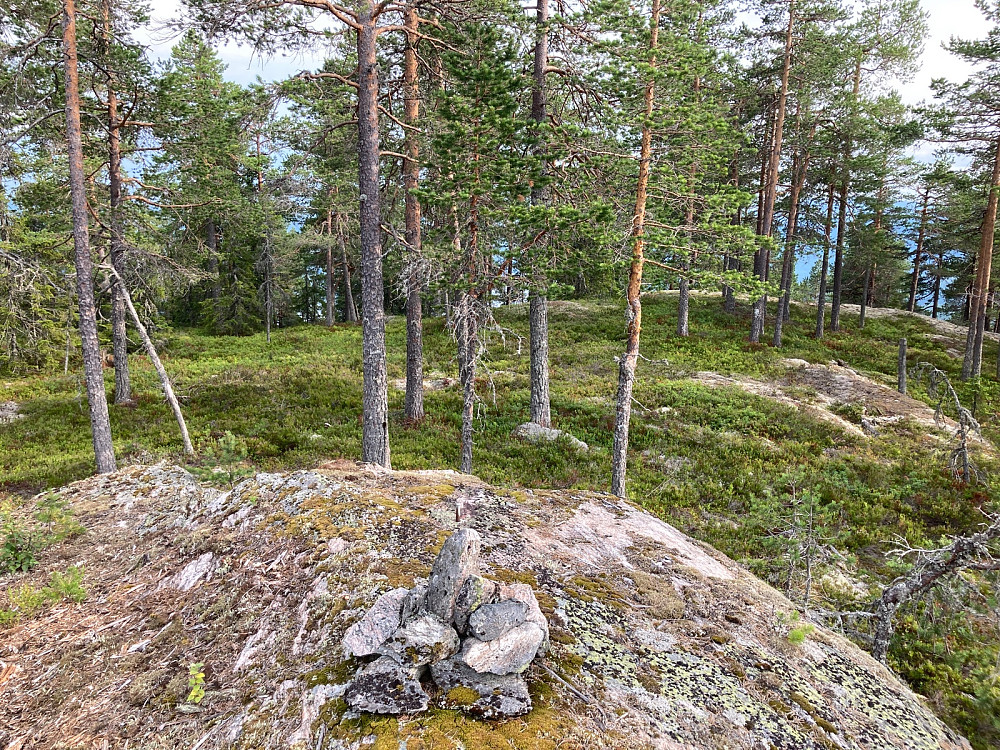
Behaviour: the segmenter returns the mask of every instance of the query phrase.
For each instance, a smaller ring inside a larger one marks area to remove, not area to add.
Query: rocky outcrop
[[[287,474],[258,474],[228,491],[206,488],[176,466],[135,467],[76,483],[57,492],[88,531],[45,551],[33,572],[0,580],[7,593],[40,588],[71,564],[81,567],[87,598],[27,612],[0,633],[0,747],[31,750],[91,747],[220,750],[496,747],[570,749],[966,750],[970,747],[892,674],[847,640],[820,626],[795,630],[795,605],[729,559],[625,501],[599,492],[501,490],[455,472],[394,472],[345,462]],[[202,699],[191,698],[192,664],[204,678]],[[478,566],[471,564],[475,535],[479,538]]]
[[[589,450],[588,444],[567,432],[549,427],[545,427],[533,422],[520,424],[512,433],[512,436],[530,442],[552,442],[560,440],[564,440],[573,448],[581,452],[585,452]]]
[[[478,576],[481,537],[473,528],[457,530],[445,542],[432,567],[427,584],[418,584],[412,590],[394,589],[381,596],[364,616],[347,630],[343,642],[346,655],[361,658],[379,654],[378,659],[362,667],[346,689],[345,700],[355,710],[386,714],[411,714],[426,710],[431,699],[419,682],[429,672],[444,707],[454,707],[453,695],[479,696],[458,705],[465,712],[485,718],[524,715],[532,706],[526,682],[520,675],[536,657],[543,655],[548,645],[548,625],[531,588],[523,584],[504,586]]]

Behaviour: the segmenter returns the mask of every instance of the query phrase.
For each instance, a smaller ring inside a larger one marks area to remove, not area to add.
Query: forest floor
[[[643,354],[635,394],[629,474],[631,496],[687,533],[706,540],[797,600],[802,596],[808,557],[813,606],[856,607],[903,567],[890,553],[900,538],[921,546],[976,526],[993,495],[989,487],[956,483],[946,466],[951,431],[934,427],[932,404],[923,384],[910,381],[912,400],[894,396],[898,339],[907,337],[911,363],[928,362],[948,373],[966,406],[974,407],[987,439],[1000,440],[1000,386],[992,376],[997,340],[988,336],[981,383],[959,383],[964,329],[916,315],[869,310],[864,330],[849,307],[841,330],[818,342],[811,337],[815,307],[794,306],[783,349],[747,343],[748,310],[726,316],[716,295],[693,298],[689,338],[675,336],[676,295],[649,295],[644,301]],[[164,362],[174,381],[200,458],[188,465],[197,475],[226,485],[251,471],[309,467],[332,458],[355,458],[360,454],[361,328],[340,323],[332,328],[310,325],[275,331],[268,345],[263,336],[217,337],[190,330],[162,332]],[[624,343],[623,306],[617,301],[559,301],[550,306],[553,424],[591,445],[589,452],[569,450],[564,443],[526,443],[510,435],[528,416],[527,306],[498,309],[480,376],[473,472],[499,486],[608,489],[618,355]],[[963,583],[979,594],[984,614],[957,611],[945,596],[930,599],[903,618],[892,664],[944,718],[982,748],[1000,746],[1000,632],[991,595],[974,579]],[[93,462],[82,377],[77,370],[0,381],[1,411],[17,416],[0,424],[0,501],[15,508],[25,496],[89,475]],[[403,422],[401,389],[390,387],[392,461],[395,469],[457,468],[461,402],[453,343],[440,318],[425,321],[426,420],[417,426]],[[110,407],[119,463],[183,462],[177,431],[147,359],[132,357],[136,404]],[[389,378],[404,377],[405,321],[388,319]],[[994,452],[981,442],[975,449],[982,469],[995,470]],[[861,427],[875,418],[877,435]]]

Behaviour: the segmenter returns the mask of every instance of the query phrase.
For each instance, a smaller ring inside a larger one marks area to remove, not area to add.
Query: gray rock
[[[408,591],[407,595],[402,602],[401,613],[401,623],[404,625],[412,619],[422,616],[426,613],[425,601],[427,589],[427,585],[425,583],[418,584]]]
[[[343,640],[343,646],[347,654],[358,657],[376,654],[380,646],[391,637],[401,623],[401,608],[409,592],[403,588],[397,588],[383,594],[358,622],[354,623],[347,631]]]
[[[519,600],[508,599],[497,603],[485,604],[476,609],[470,616],[468,632],[472,636],[482,641],[491,641],[508,631],[519,626],[524,623],[529,607]]]
[[[565,438],[571,447],[581,452],[589,451],[589,445],[570,434],[560,430],[552,428],[543,427],[533,422],[520,424],[512,433],[513,436],[533,443],[542,442],[550,442]]]
[[[392,658],[402,665],[420,666],[448,658],[458,652],[460,645],[459,636],[450,625],[434,615],[429,614],[411,620],[406,624],[398,628],[394,633],[379,649],[379,653]]]
[[[548,622],[540,607],[534,592],[530,585],[521,583],[501,584],[500,589],[501,600],[510,599],[519,601],[526,605],[527,609],[525,623],[534,623],[543,631],[544,637],[537,653],[538,657],[547,652],[550,644]]]
[[[428,708],[429,697],[419,682],[417,668],[407,668],[388,657],[383,656],[362,668],[348,686],[344,694],[344,700],[353,710],[384,714],[410,714],[424,711]]]
[[[466,578],[456,597],[452,622],[459,633],[465,635],[470,615],[481,606],[499,601],[499,585],[495,582],[477,575]]]
[[[440,703],[443,708],[459,709],[468,714],[487,719],[517,716],[528,713],[532,706],[527,684],[522,677],[514,675],[502,676],[476,673],[456,657],[431,665],[431,673],[434,681],[441,691]]]
[[[521,673],[525,669],[541,650],[546,639],[546,633],[534,622],[526,622],[489,641],[484,641],[471,637],[465,639],[461,653],[462,661],[477,672],[500,675]]]
[[[436,615],[446,622],[452,622],[456,597],[466,578],[477,573],[481,540],[477,531],[465,527],[453,533],[445,542],[432,568],[428,583],[428,588],[425,600],[426,610],[430,613]]]

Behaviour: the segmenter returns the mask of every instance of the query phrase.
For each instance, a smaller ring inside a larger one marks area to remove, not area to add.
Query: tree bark
[[[653,110],[655,81],[651,77],[646,84],[644,94],[644,110],[635,206],[631,232],[633,247],[626,297],[627,307],[627,339],[625,351],[619,362],[619,372],[612,460],[612,490],[618,497],[626,497],[627,454],[632,400],[641,329],[641,287],[644,263],[644,230],[648,185],[651,166],[651,151],[652,135],[650,122]],[[650,24],[649,66],[656,68],[660,11],[660,0],[653,0]]]
[[[111,0],[106,0],[102,3],[103,25],[102,43],[106,63],[108,116],[110,260],[116,272],[111,284],[112,304],[111,315],[115,381],[114,400],[115,404],[126,404],[132,402],[128,355],[128,345],[125,308],[121,287],[124,274],[124,247],[123,226],[121,214],[122,195],[120,129],[117,95],[117,81],[111,66],[110,46],[112,29],[111,20]]]
[[[407,283],[406,320],[407,325],[406,378],[404,405],[404,417],[411,422],[418,422],[424,418],[422,322],[421,225],[421,206],[415,192],[419,186],[419,143],[415,129],[419,116],[419,91],[417,73],[418,16],[412,0],[408,1],[404,14],[404,25],[406,29],[406,40],[404,52],[404,120],[410,127],[405,129],[405,147],[406,157],[403,162],[403,171],[405,194],[405,237],[411,270]]]
[[[790,200],[790,205],[784,252],[782,260],[782,272],[780,284],[781,291],[775,323],[772,344],[776,347],[781,347],[784,322],[788,320],[790,312],[790,290],[794,269],[795,240],[801,195],[807,174],[810,157],[808,149],[801,156],[797,154],[793,161],[793,179]]]
[[[932,319],[938,319],[940,297],[943,260],[943,252],[938,254],[936,266],[936,272],[933,289],[932,312]]]
[[[544,256],[548,243],[548,236],[545,232],[539,240],[539,246],[532,249],[532,283],[529,292],[529,326],[530,420],[544,427],[551,427],[550,389],[549,384],[548,321],[547,278],[536,256]],[[532,186],[531,196],[532,206],[548,207],[549,192],[544,182],[547,171],[547,143],[543,134],[547,113],[547,102],[545,80],[548,63],[549,5],[548,0],[537,0],[531,117],[535,125],[537,141],[534,154],[539,163],[540,180]]]
[[[326,278],[325,301],[326,326],[333,326],[336,318],[335,310],[336,306],[334,265],[332,248],[333,222],[332,210],[328,210],[325,225],[327,237],[325,252],[325,270]]]
[[[767,175],[760,231],[761,236],[771,237],[773,229],[773,220],[779,176],[784,122],[786,113],[793,42],[793,35],[795,16],[795,0],[788,0],[788,24],[786,29],[783,66]],[[753,305],[751,324],[750,342],[758,343],[764,329],[767,299],[763,294]],[[758,253],[755,271],[762,282],[767,278],[769,263],[769,251],[763,247]]]
[[[1000,140],[994,146],[995,155],[986,210],[981,230],[981,239],[977,263],[977,275],[971,291],[969,324],[965,356],[963,361],[962,380],[980,376],[986,307],[986,294],[990,284],[991,268],[998,200],[1000,189]]]
[[[842,290],[843,258],[846,236],[847,213],[850,182],[850,161],[853,156],[853,149],[852,138],[848,136],[844,145],[842,179],[839,200],[838,230],[834,267],[833,296],[831,314],[831,330],[840,331],[840,317]],[[852,95],[852,100],[856,105],[860,91],[862,61],[860,56],[856,62]]]
[[[208,268],[212,278],[211,298],[214,305],[218,305],[221,295],[221,286],[219,274],[218,251],[218,227],[213,219],[209,218],[205,223],[206,245],[209,254],[208,261]]]
[[[98,474],[116,471],[116,466],[98,336],[93,281],[93,266],[90,251],[89,232],[81,131],[75,0],[63,0],[63,52],[65,76],[65,99],[66,131],[75,261],[81,342],[93,444]]]
[[[344,284],[345,314],[345,321],[352,323],[358,322],[358,314],[353,294],[353,285],[349,260],[346,247],[345,228],[346,217],[341,214],[335,214],[335,221],[337,228],[337,237],[341,260],[342,272]]]
[[[863,285],[860,304],[859,328],[863,330],[866,320],[866,314],[868,302],[869,290],[869,286],[871,275],[871,268],[866,266],[863,277]]]
[[[928,208],[930,189],[928,188],[924,193],[922,204],[921,216],[916,245],[914,259],[914,266],[911,278],[909,297],[906,309],[911,312],[915,311],[916,298],[917,294],[920,274],[923,249],[926,233],[928,218]]]
[[[373,14],[375,0],[369,0],[358,13],[357,45],[358,49],[358,145],[359,167],[363,367],[362,404],[362,461],[390,468],[387,379],[380,204],[378,106],[379,84],[376,54],[377,28]]]
[[[899,342],[897,369],[897,388],[898,392],[905,395],[907,392],[907,342],[906,338],[901,338]]]
[[[827,213],[824,230],[824,240],[823,253],[817,302],[817,313],[815,335],[815,339],[822,339],[824,335],[825,317],[825,305],[827,293],[827,281],[831,243],[832,222],[834,201],[834,187],[831,181],[828,187]]]

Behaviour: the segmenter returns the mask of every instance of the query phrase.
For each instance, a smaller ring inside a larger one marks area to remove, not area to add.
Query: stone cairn
[[[428,674],[439,691],[439,706],[460,709],[471,715],[486,718],[523,715],[532,708],[524,673],[532,660],[548,651],[549,641],[548,625],[531,587],[526,584],[501,584],[479,576],[480,535],[473,529],[459,529],[447,539],[433,566],[428,581],[411,589],[397,588],[382,595],[359,621],[349,628],[342,642],[347,655],[366,660],[344,692],[346,701],[354,710],[385,714],[411,714],[426,711],[431,699],[420,680]]]

